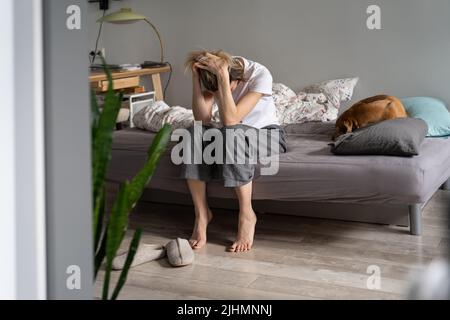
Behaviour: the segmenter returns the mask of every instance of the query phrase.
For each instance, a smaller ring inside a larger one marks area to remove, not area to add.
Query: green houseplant
[[[108,299],[115,300],[119,294],[126,281],[129,270],[137,250],[141,235],[141,229],[136,229],[130,245],[124,267],[121,272],[113,292],[109,294],[112,266],[113,260],[124,238],[128,225],[128,215],[142,194],[145,187],[150,180],[160,159],[164,152],[170,139],[171,130],[170,125],[165,125],[157,134],[148,150],[146,163],[132,180],[124,182],[120,187],[109,213],[106,212],[106,194],[105,181],[107,169],[111,155],[111,150],[116,119],[121,106],[122,94],[113,92],[112,77],[102,57],[105,72],[108,78],[108,86],[102,111],[100,110],[93,92],[91,94],[92,161],[93,197],[93,221],[95,262],[94,276],[96,280],[101,265],[105,262],[105,272],[102,295],[102,299]]]

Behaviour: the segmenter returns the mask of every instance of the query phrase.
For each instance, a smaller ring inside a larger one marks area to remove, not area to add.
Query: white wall
[[[441,98],[450,104],[450,91],[447,86],[450,74],[450,0],[284,0],[191,0],[187,1],[173,0],[127,0],[111,2],[112,10],[128,6],[148,16],[160,30],[166,44],[167,60],[174,64],[174,75],[167,99],[170,103],[190,106],[190,75],[184,75],[182,64],[188,51],[202,47],[225,49],[234,54],[242,55],[261,62],[269,67],[276,81],[285,83],[295,89],[314,82],[337,77],[360,76],[360,82],[357,88],[355,99],[379,93],[387,93],[400,96],[417,95],[431,95]],[[133,25],[104,25],[101,45],[106,48],[109,63],[135,63],[150,59],[157,60],[159,56],[157,40],[147,25],[138,23]],[[366,27],[366,10],[369,4],[379,4],[382,11],[382,31],[369,31]],[[92,48],[94,44],[98,27],[95,21],[101,14],[97,4],[90,4],[89,21],[89,37]]]

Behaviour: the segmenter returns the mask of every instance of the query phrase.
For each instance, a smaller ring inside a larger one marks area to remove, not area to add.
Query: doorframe
[[[47,299],[92,299],[94,294],[93,255],[91,161],[91,133],[90,120],[91,114],[89,88],[89,61],[87,15],[88,1],[60,0],[42,0],[43,7],[44,63],[45,137],[46,177],[46,225],[47,271]]]

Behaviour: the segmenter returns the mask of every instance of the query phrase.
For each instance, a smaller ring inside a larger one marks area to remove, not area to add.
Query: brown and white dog
[[[347,110],[337,119],[335,127],[337,128],[333,139],[335,139],[343,134],[352,132],[357,129],[385,120],[408,117],[407,116],[405,109],[401,101],[396,97],[385,95],[376,95],[378,96],[371,97],[358,102]]]

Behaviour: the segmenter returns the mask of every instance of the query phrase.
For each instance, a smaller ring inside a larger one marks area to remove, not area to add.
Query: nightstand
[[[155,93],[155,100],[164,100],[160,74],[171,71],[169,66],[163,66],[165,67],[145,68],[137,70],[127,71],[116,71],[111,73],[114,90],[133,88],[139,86],[141,77],[146,76],[151,76],[152,78],[153,89]],[[90,74],[89,81],[94,91],[99,92],[103,92],[107,91],[108,85],[107,75],[103,72],[93,72]]]

